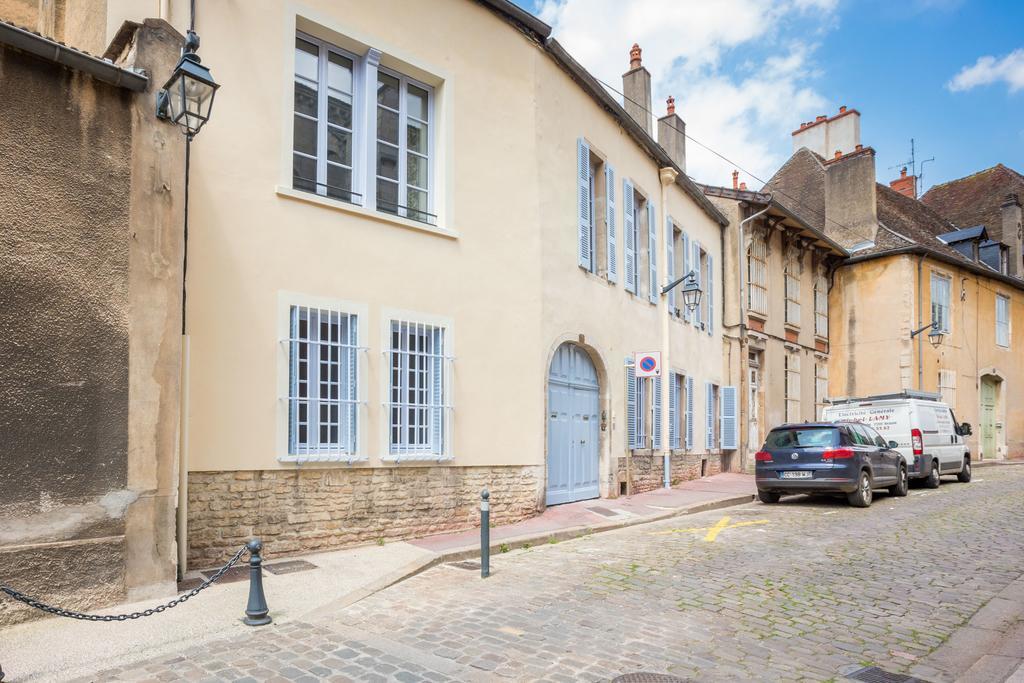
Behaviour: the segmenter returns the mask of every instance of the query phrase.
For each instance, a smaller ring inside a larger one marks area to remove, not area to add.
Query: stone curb
[[[572,527],[555,531],[520,535],[491,544],[492,556],[504,546],[508,551],[525,547],[569,540],[595,534],[687,515],[746,504],[756,499],[755,494],[746,494],[696,503],[653,515],[595,524]],[[431,568],[439,565],[478,557],[481,552],[478,545],[455,548],[437,553],[433,556],[411,562],[399,569],[385,575],[373,582],[301,616],[301,620],[327,616],[337,610],[347,607]]]
[[[1005,466],[1020,465],[1024,465],[1024,460],[1015,459],[1013,460],[999,460],[977,461],[972,460],[971,464],[973,468],[982,467]]]

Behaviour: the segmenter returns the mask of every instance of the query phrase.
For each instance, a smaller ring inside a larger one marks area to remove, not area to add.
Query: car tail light
[[[823,452],[821,456],[821,460],[844,459],[854,458],[855,454],[853,450],[848,448],[840,448],[836,449],[828,449]]]
[[[766,451],[760,451],[755,454],[755,460],[758,461],[770,462],[773,461],[772,457],[770,453]]]
[[[913,454],[916,456],[923,455],[923,443],[922,432],[916,428],[911,431]]]

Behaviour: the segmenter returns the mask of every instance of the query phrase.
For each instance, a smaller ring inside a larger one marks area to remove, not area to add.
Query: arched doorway
[[[995,459],[998,455],[998,437],[997,433],[998,411],[998,401],[1000,378],[992,375],[983,375],[981,379],[979,428],[982,457],[986,459]]]
[[[599,383],[597,370],[586,351],[578,345],[566,342],[556,350],[549,369],[548,388],[548,428],[546,505],[552,505],[599,497]]]

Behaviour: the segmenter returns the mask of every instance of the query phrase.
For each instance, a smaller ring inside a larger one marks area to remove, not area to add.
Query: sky
[[[881,183],[898,177],[900,166],[910,160],[912,137],[918,162],[935,157],[923,165],[922,192],[931,185],[959,178],[1001,163],[1024,172],[1024,0],[514,0],[552,26],[554,37],[595,76],[620,90],[631,44],[641,44],[644,66],[653,74],[653,112],[663,116],[666,96],[673,95],[688,135],[731,160],[727,162],[687,140],[687,173],[700,182],[730,186],[733,167],[741,170],[740,179],[758,189],[792,153],[791,131],[820,114],[834,115],[842,104],[861,112],[861,143],[875,148],[877,177]]]

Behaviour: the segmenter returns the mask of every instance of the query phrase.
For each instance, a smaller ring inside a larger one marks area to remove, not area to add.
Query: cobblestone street
[[[478,571],[447,565],[437,567],[353,605],[297,623],[264,628],[247,637],[224,640],[126,670],[101,671],[93,679],[317,680],[606,680],[625,672],[658,671],[696,680],[837,680],[852,667],[871,665],[939,682],[953,677],[923,661],[977,611],[1024,572],[1024,466],[976,469],[974,482],[963,485],[948,477],[939,490],[915,489],[904,499],[879,494],[870,509],[855,509],[836,499],[795,497],[773,506],[757,503],[496,555],[492,579],[480,580]]]

